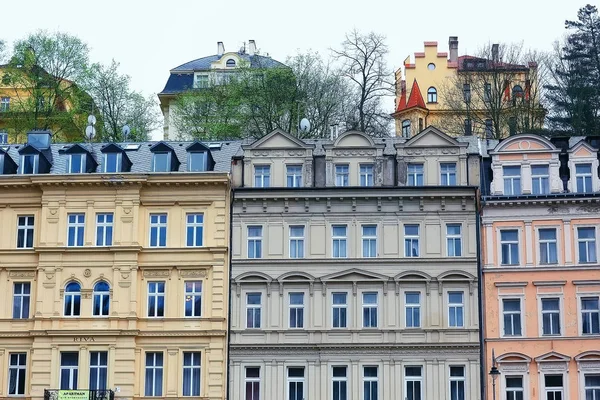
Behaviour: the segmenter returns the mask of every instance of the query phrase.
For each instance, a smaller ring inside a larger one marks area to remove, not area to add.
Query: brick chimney
[[[217,54],[218,56],[222,56],[223,55],[225,51],[223,42],[219,41],[220,42],[217,42],[218,49]]]
[[[450,58],[449,61],[452,62],[457,62],[458,60],[458,37],[456,36],[451,36],[450,35],[448,44],[449,46],[449,54]]]
[[[256,51],[256,45],[255,40],[249,40],[248,45],[248,54],[251,56],[255,55]]]

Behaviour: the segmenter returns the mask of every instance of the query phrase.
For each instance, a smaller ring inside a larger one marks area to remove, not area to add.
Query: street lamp
[[[492,378],[493,394],[493,400],[496,400],[496,380],[500,374],[501,374],[496,365],[496,359],[494,351],[494,349],[492,349],[492,366],[490,370],[489,374]]]

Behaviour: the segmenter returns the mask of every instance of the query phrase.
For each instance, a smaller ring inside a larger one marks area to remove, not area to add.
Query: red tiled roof
[[[438,42],[436,41],[425,41],[424,44],[425,47],[432,46],[437,46],[438,44]]]
[[[404,88],[401,93],[401,96],[399,102],[398,101],[396,112],[398,112],[402,111],[406,109],[406,91]]]
[[[406,105],[406,109],[409,109],[415,107],[419,107],[425,109],[426,109],[426,106],[423,98],[421,94],[419,86],[416,80],[416,78],[413,82],[412,89],[411,87],[411,92]]]

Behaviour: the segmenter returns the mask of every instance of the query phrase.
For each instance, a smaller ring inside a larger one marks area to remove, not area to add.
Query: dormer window
[[[39,165],[39,154],[25,154],[21,156],[21,174],[34,174],[38,173]]]
[[[86,154],[78,153],[73,153],[75,154],[70,154],[67,163],[67,173],[84,173],[86,170]]]
[[[190,152],[188,156],[188,166],[190,172],[199,172],[206,171],[206,164],[207,158],[205,152]]]
[[[0,174],[1,176],[4,172],[4,154],[2,153],[0,153]]]
[[[520,166],[503,166],[504,186],[504,195],[521,195],[521,170]]]
[[[155,152],[153,158],[153,172],[166,172],[170,171],[170,152]]]
[[[237,67],[236,66],[236,61],[233,59],[228,59],[226,62],[226,67],[231,68]]]
[[[575,171],[577,190],[578,193],[587,193],[592,192],[592,169],[591,164],[577,164],[575,167]]]
[[[532,194],[550,194],[549,177],[549,165],[535,165],[531,167],[532,179]]]
[[[194,84],[195,88],[208,88],[209,86],[209,76],[206,74],[198,74],[196,75],[195,76],[195,82]]]
[[[104,173],[116,173],[122,171],[122,153],[104,153]]]

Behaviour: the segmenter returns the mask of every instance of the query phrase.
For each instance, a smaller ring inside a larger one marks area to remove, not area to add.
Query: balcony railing
[[[79,390],[68,390],[48,389],[44,389],[44,400],[114,400],[114,392],[111,390],[87,390],[83,389]]]

